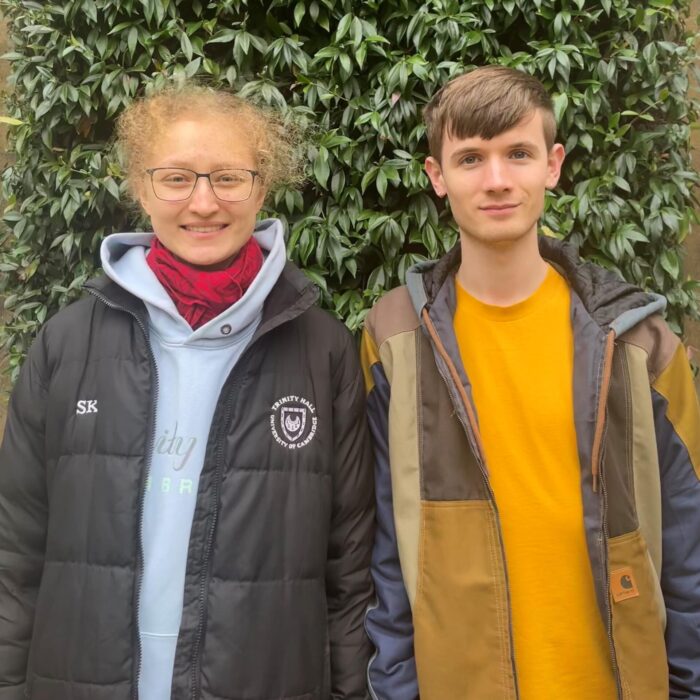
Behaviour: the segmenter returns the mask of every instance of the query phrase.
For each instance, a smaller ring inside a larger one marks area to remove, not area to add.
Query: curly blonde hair
[[[285,185],[298,186],[303,180],[303,168],[302,157],[304,134],[301,125],[291,120],[285,120],[279,112],[260,107],[245,99],[228,92],[189,83],[168,87],[136,100],[117,118],[115,145],[125,169],[127,185],[131,197],[136,201],[145,176],[145,164],[153,144],[168,126],[180,118],[205,114],[217,118],[229,119],[245,136],[246,142],[251,143],[257,160],[256,166],[268,192]]]

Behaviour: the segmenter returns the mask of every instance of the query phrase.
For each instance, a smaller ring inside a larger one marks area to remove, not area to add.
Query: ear
[[[435,192],[439,197],[443,197],[447,195],[447,190],[441,168],[440,163],[434,157],[430,156],[425,160],[425,169]]]
[[[546,183],[546,187],[549,189],[554,188],[557,184],[560,178],[561,170],[565,157],[565,150],[562,144],[555,143],[550,150],[548,155],[547,162],[548,173]]]

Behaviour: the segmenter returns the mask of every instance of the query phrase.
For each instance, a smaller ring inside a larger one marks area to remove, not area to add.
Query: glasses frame
[[[147,168],[145,172],[149,175],[153,191],[155,197],[161,201],[170,202],[179,202],[188,200],[194,192],[200,178],[204,178],[208,180],[212,192],[216,199],[222,201],[231,203],[247,201],[251,197],[255,184],[256,178],[260,179],[260,175],[259,171],[243,168],[221,168],[205,173],[200,173],[188,168],[170,167]],[[175,199],[165,199],[158,196],[153,179],[154,173],[160,170],[174,170],[185,171],[194,174],[196,178],[191,191],[186,197]],[[225,199],[219,196],[215,190],[211,179],[211,175],[223,171],[229,171],[234,170],[249,172],[252,176],[252,182],[250,192],[246,198],[233,200]]]

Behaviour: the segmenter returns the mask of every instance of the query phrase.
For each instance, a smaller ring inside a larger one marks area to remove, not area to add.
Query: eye
[[[516,150],[511,154],[512,158],[520,160],[525,159],[529,157],[529,153],[527,151],[521,150]]]
[[[228,186],[241,184],[250,180],[251,176],[247,171],[239,170],[229,170],[227,171],[220,171],[213,174],[213,180],[215,184]]]
[[[164,169],[156,171],[156,180],[169,186],[189,185],[193,182],[194,178],[193,174],[187,171],[171,169]]]
[[[460,164],[467,165],[473,165],[477,163],[478,159],[477,155],[473,154],[465,154],[460,160]]]

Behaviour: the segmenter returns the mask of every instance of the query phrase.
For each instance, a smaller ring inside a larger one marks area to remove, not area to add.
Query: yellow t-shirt
[[[472,386],[489,475],[501,521],[510,588],[515,657],[522,700],[612,700],[617,697],[608,639],[597,605],[584,530],[580,472],[573,410],[573,337],[570,319],[570,292],[564,279],[551,266],[542,285],[529,299],[506,308],[482,304],[457,285],[457,304],[454,325],[462,359]]]

